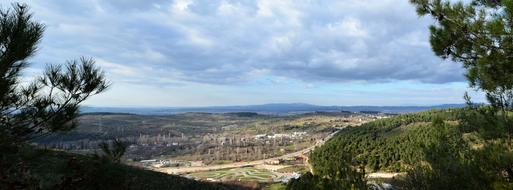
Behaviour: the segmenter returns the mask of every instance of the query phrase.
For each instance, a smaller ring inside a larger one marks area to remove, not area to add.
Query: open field
[[[308,164],[308,159],[301,159],[301,164],[297,165],[292,165],[280,164],[272,165],[266,164],[275,161],[287,160],[291,158],[307,158],[307,154],[318,146],[322,146],[325,142],[332,138],[338,131],[335,131],[311,146],[302,150],[277,157],[266,159],[247,162],[240,162],[216,165],[193,167],[171,167],[156,169],[156,171],[172,174],[181,174],[186,177],[210,181],[247,181],[270,182],[288,182],[290,179],[299,177],[300,173],[307,171],[312,167]],[[283,174],[275,171],[289,167],[289,170],[282,170]]]
[[[275,174],[267,170],[262,169],[258,169],[250,167],[244,168],[236,168],[228,169],[213,171],[201,172],[189,174],[189,176],[205,180],[220,181],[252,181],[267,182],[272,181],[273,178],[278,176]]]

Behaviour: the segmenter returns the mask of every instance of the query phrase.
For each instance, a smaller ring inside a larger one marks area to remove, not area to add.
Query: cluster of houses
[[[273,139],[280,138],[291,138],[293,139],[298,138],[302,138],[302,137],[307,135],[307,133],[305,132],[294,132],[290,134],[259,134],[254,136],[254,139],[257,140]]]
[[[263,163],[270,165],[290,164],[295,164],[302,163],[303,161],[303,157],[299,156],[294,156],[296,157],[290,157],[274,159],[267,160]]]
[[[145,167],[161,168],[168,167],[187,167],[204,166],[203,162],[201,161],[192,161],[172,160],[162,160],[152,159],[150,160],[144,160],[138,161]]]

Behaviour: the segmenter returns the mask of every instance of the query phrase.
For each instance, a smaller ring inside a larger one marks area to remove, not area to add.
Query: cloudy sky
[[[339,1],[307,0],[290,1],[286,0],[219,0],[55,0],[25,1],[31,8],[35,19],[46,25],[46,32],[37,55],[31,58],[32,66],[27,72],[27,76],[40,73],[45,64],[60,63],[82,56],[94,57],[98,65],[104,69],[113,84],[109,91],[91,99],[85,104],[100,106],[192,106],[233,105],[298,102],[325,105],[426,105],[463,102],[462,97],[465,90],[473,93],[478,102],[483,97],[467,87],[461,66],[435,57],[430,49],[427,26],[433,22],[428,18],[419,18],[407,0],[343,0]],[[11,0],[0,2],[2,8],[10,8]]]

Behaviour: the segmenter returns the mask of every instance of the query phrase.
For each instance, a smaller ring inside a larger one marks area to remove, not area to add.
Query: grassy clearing
[[[230,169],[223,170],[213,171],[194,173],[190,174],[192,176],[197,178],[206,179],[212,179],[222,181],[230,181],[234,180],[239,181],[252,181],[267,182],[277,175],[269,171],[260,169],[252,168],[234,168]]]

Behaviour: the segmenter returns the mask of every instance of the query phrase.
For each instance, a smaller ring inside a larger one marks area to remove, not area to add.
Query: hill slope
[[[367,171],[381,171],[396,172],[405,171],[412,166],[424,160],[424,154],[421,147],[433,140],[431,134],[435,133],[435,129],[431,126],[431,121],[436,118],[444,120],[447,125],[456,125],[458,116],[463,113],[461,109],[449,109],[447,110],[434,110],[411,114],[402,115],[386,119],[382,119],[367,123],[357,127],[351,127],[341,131],[332,139],[325,144],[314,151],[311,156],[311,161],[315,170],[320,170],[330,166],[331,161],[326,159],[330,155],[341,155],[338,153],[350,153],[358,163],[364,165]]]
[[[42,189],[146,189],[177,189],[175,190],[186,189],[226,190],[235,189],[244,189],[243,187],[197,181],[177,176],[146,170],[125,165],[108,162],[93,157],[59,151],[38,149],[28,146],[22,148],[15,154],[4,154],[2,160],[12,163],[1,163],[6,165],[11,164],[24,168],[22,170],[29,174],[29,179]]]

